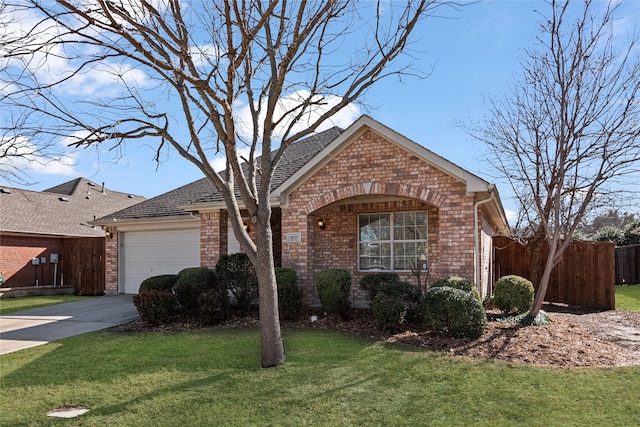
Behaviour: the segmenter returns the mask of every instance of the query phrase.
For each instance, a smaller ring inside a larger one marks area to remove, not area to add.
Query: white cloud
[[[505,209],[505,212],[507,220],[511,222],[516,220],[518,215],[517,212],[514,211],[509,209]]]
[[[218,172],[226,170],[226,157],[215,157],[210,163],[214,170]],[[247,159],[250,153],[250,149],[247,147],[243,148],[237,149],[238,157],[241,158]]]
[[[297,114],[304,102],[310,97],[310,93],[306,90],[300,90],[281,98],[276,109],[274,116],[276,120],[285,117],[281,124],[273,131],[273,138],[281,138],[293,119]],[[304,130],[314,123],[326,112],[337,104],[341,99],[336,96],[321,97],[320,95],[312,97],[311,101],[319,103],[309,108],[303,115],[294,125],[290,133],[291,134]],[[331,118],[320,125],[317,130],[322,131],[334,126],[345,128],[354,122],[361,114],[360,108],[354,104],[349,104]],[[236,115],[237,123],[241,124],[237,126],[240,136],[246,139],[250,139],[252,132],[252,127],[251,112],[249,106],[245,105],[236,110]],[[264,105],[261,111],[265,111],[267,105]],[[263,119],[258,122],[262,123]]]
[[[360,108],[354,104],[350,104],[331,118],[322,123],[317,130],[319,132],[330,128],[336,126],[344,129],[351,125],[362,114]],[[336,97],[329,97],[320,105],[313,106],[293,127],[291,133],[294,133],[305,129],[340,100]],[[250,109],[246,105],[236,109],[236,127],[239,131],[239,136],[246,140],[250,140],[252,134],[251,129],[247,124],[252,123]],[[276,116],[281,116],[301,103],[310,94],[305,91],[300,91],[286,97],[279,103]],[[226,169],[226,157],[222,156],[213,159],[210,163],[214,170],[218,171],[222,171]],[[286,119],[273,133],[275,139],[281,138],[286,128],[292,121]],[[249,147],[241,147],[236,149],[240,157],[248,158],[250,151]],[[278,145],[277,141],[274,141],[274,149]]]
[[[64,44],[59,43],[65,40],[71,41],[74,36],[67,33],[52,21],[47,21],[30,10],[26,10],[12,13],[10,18],[0,25],[0,39],[4,41],[0,47],[0,56],[12,49],[18,49],[24,53],[19,56],[12,55],[3,61],[0,66],[12,67],[18,70],[26,70],[42,85],[49,84],[69,78],[55,88],[65,95],[87,96],[97,94],[104,96],[110,96],[122,91],[122,82],[126,83],[128,87],[148,87],[150,83],[147,74],[124,62],[117,62],[110,60],[99,61],[82,68],[82,73],[77,73],[78,69],[93,55],[98,54],[96,48],[76,46],[72,43]],[[34,27],[38,31],[31,31]]]
[[[203,44],[205,45],[192,46],[190,49],[190,54],[194,63],[198,67],[209,66],[210,62],[218,62],[221,60],[220,49],[218,46],[211,44]]]
[[[12,137],[5,136],[0,139],[0,153],[2,153],[2,157],[0,157],[0,171],[17,171],[21,174],[28,174],[30,171],[42,174],[55,175],[73,175],[76,173],[75,169],[77,153],[72,152],[66,153],[59,147],[39,147],[31,142],[25,137],[20,136]]]

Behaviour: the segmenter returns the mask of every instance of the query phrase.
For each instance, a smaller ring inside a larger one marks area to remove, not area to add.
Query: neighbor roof
[[[171,218],[188,217],[192,214],[185,209],[186,206],[195,206],[204,204],[223,203],[222,195],[208,179],[204,178],[117,212],[108,215],[95,222],[99,224],[104,224],[116,221],[132,221],[156,218]],[[316,155],[342,132],[341,128],[333,127],[292,144],[286,151],[273,175],[272,188],[277,187]]]
[[[104,236],[104,232],[99,228],[88,224],[94,219],[143,201],[145,197],[119,192],[111,191],[84,178],[78,178],[40,192],[15,188],[4,187],[0,188],[0,233],[36,234],[40,235],[74,237],[95,237]]]

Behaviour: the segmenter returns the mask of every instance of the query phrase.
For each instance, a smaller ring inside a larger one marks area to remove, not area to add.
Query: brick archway
[[[371,182],[367,183],[358,183],[330,190],[316,196],[309,201],[304,206],[304,213],[307,215],[319,209],[337,201],[359,196],[378,195],[406,197],[421,200],[437,207],[440,207],[446,198],[443,194],[433,190],[409,184],[404,184],[388,182]]]

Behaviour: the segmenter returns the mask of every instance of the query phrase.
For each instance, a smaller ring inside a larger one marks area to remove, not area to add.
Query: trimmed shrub
[[[480,302],[469,292],[447,286],[437,286],[429,289],[423,294],[422,305],[426,323],[429,328],[436,332],[457,338],[479,338],[486,328],[486,314]]]
[[[222,256],[216,265],[215,269],[218,280],[222,282],[234,297],[235,303],[239,309],[244,311],[249,312],[251,304],[255,302],[258,297],[258,280],[254,269],[248,257],[245,253],[235,253]]]
[[[349,296],[351,285],[351,277],[349,271],[338,269],[329,269],[317,273],[315,277],[316,286],[321,304],[323,310],[327,313],[337,313],[344,321],[348,316],[348,311],[351,306]]]
[[[171,292],[155,289],[150,290],[145,290],[133,296],[133,302],[142,320],[150,325],[155,325],[170,323],[177,311],[177,302],[175,297]]]
[[[400,297],[380,292],[375,297],[372,302],[372,307],[373,313],[378,322],[378,326],[381,330],[393,333],[402,331],[406,326],[408,322],[407,319],[409,310],[406,301]]]
[[[191,268],[183,270],[178,274],[178,279],[173,287],[173,291],[179,304],[184,307],[193,309],[197,308],[198,301],[198,297],[207,291],[218,287],[216,276],[215,272],[205,267],[200,267],[196,268]]]
[[[360,288],[366,291],[369,300],[373,301],[376,296],[378,292],[378,288],[383,284],[388,283],[400,282],[399,277],[396,273],[383,272],[364,275],[360,280],[359,283]]]
[[[146,279],[142,282],[139,289],[139,293],[144,291],[153,290],[160,290],[168,292],[171,292],[173,287],[179,276],[170,274],[172,275],[165,275],[153,276]]]
[[[475,285],[470,281],[464,278],[456,276],[449,276],[438,280],[432,283],[430,287],[437,287],[448,286],[453,288],[462,290],[468,292],[472,294],[481,302],[481,298],[479,292]]]
[[[378,322],[380,329],[391,332],[397,332],[403,330],[410,324],[419,323],[422,319],[420,302],[421,291],[410,283],[402,282],[393,282],[383,283],[378,286],[378,291],[372,302],[372,311]]]
[[[229,310],[229,301],[227,292],[225,287],[220,287],[218,288],[211,289],[199,295],[197,299],[198,311],[199,318],[202,323],[206,325],[212,325],[221,323],[227,319]]]
[[[493,305],[502,311],[506,314],[515,313],[524,313],[530,310],[533,304],[534,298],[534,287],[530,281],[522,277],[514,275],[508,275],[500,278],[494,285],[494,290]]]
[[[278,300],[279,314],[281,319],[291,321],[295,321],[299,319],[301,315],[303,305],[302,296],[302,291],[298,285],[298,278],[297,273],[294,269],[286,267],[276,267],[275,271],[278,293]]]

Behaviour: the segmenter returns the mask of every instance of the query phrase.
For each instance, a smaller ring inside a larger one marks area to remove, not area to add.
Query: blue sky
[[[486,96],[497,95],[505,91],[519,69],[524,49],[533,43],[540,15],[534,10],[548,11],[546,4],[539,1],[485,1],[445,13],[446,18],[429,18],[422,22],[415,36],[416,41],[412,46],[413,64],[424,71],[433,68],[431,76],[423,80],[408,78],[401,82],[392,78],[382,82],[368,91],[362,101],[371,108],[361,111],[429,149],[490,182],[497,182],[507,212],[516,210],[507,184],[493,179],[494,172],[483,159],[485,149],[455,124],[459,121],[468,122],[481,119],[486,112],[483,101]],[[130,141],[117,152],[98,149],[87,149],[71,152],[67,165],[31,171],[30,176],[35,183],[29,189],[42,190],[80,176],[87,178],[114,190],[152,197],[201,178],[202,174],[197,168],[172,152],[160,166],[153,162],[155,140],[148,140],[143,143]],[[640,1],[624,3],[624,21],[640,24]],[[359,112],[352,112],[349,117],[358,118]],[[0,184],[8,184],[0,178]]]

